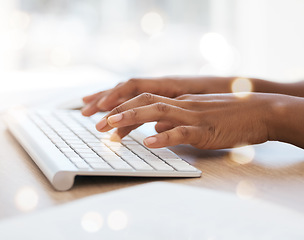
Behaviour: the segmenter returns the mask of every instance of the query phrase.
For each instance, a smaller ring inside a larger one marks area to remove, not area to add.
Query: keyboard
[[[127,176],[150,177],[201,177],[201,171],[192,166],[178,156],[167,148],[150,149],[143,146],[143,140],[146,136],[138,130],[134,130],[120,142],[114,142],[110,140],[111,132],[104,133],[98,132],[94,126],[103,117],[105,113],[98,113],[91,117],[86,117],[82,116],[80,111],[76,110],[54,110],[20,109],[10,111],[3,117],[9,129],[35,162],[56,190],[65,191],[71,188],[74,183],[75,175],[90,176]]]

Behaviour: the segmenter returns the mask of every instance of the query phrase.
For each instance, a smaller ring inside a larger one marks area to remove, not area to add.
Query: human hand
[[[267,94],[253,93],[246,97],[241,98],[231,94],[188,95],[181,96],[176,99],[168,98],[148,93],[144,93],[120,105],[114,109],[95,126],[98,130],[104,132],[113,128],[117,128],[115,135],[122,138],[143,123],[157,121],[156,127],[158,134],[145,139],[144,143],[147,147],[156,148],[176,145],[181,144],[190,144],[197,148],[206,149],[218,149],[234,147],[243,144],[253,144],[262,143],[269,140],[269,127],[271,119],[273,106],[276,95],[272,94]]]
[[[111,89],[93,94],[89,96],[84,97],[83,100],[86,105],[82,110],[82,114],[86,116],[92,115],[99,111],[108,111],[128,100],[142,93],[147,92],[171,98],[177,97],[184,94],[219,93],[227,93],[231,92],[231,84],[234,78],[208,77],[160,77],[162,78],[133,79],[119,84],[115,87]]]

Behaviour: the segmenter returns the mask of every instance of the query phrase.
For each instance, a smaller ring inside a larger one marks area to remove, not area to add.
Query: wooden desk
[[[38,201],[36,206],[30,212],[36,211],[60,204],[68,202],[98,193],[102,193],[143,183],[154,181],[163,181],[189,185],[221,191],[230,192],[234,194],[238,193],[241,197],[254,197],[263,199],[298,211],[304,214],[304,150],[298,149],[288,145],[278,145],[271,143],[257,147],[257,156],[251,163],[243,165],[233,162],[229,157],[229,151],[222,150],[216,151],[199,150],[188,146],[179,146],[171,149],[177,153],[192,164],[203,171],[202,178],[142,178],[120,177],[80,177],[76,179],[74,186],[70,191],[62,192],[58,192],[54,190],[42,173],[23,149],[9,132],[1,120],[0,128],[0,220],[19,215],[26,214],[17,208],[15,200],[19,190],[25,187],[30,187],[38,195]],[[274,151],[279,151],[278,155],[280,159],[273,159]]]

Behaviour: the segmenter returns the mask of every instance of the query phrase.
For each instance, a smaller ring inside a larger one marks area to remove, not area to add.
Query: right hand
[[[148,93],[144,93],[116,107],[96,124],[97,131],[105,132],[115,128],[115,140],[121,139],[139,126],[147,122],[157,122],[155,128],[158,134],[149,137],[144,140],[144,144],[150,148],[158,148],[172,146],[180,144],[190,144],[195,147],[203,149],[220,149],[233,147],[245,144],[253,144],[262,143],[268,140],[277,140],[275,137],[278,132],[273,123],[277,118],[275,105],[279,104],[284,106],[284,102],[289,99],[284,95],[253,93],[246,97],[240,98],[232,94],[213,94],[187,95],[181,96],[176,99],[168,98]]]
[[[155,94],[166,97],[174,98],[186,94],[199,94],[222,93],[227,93],[231,92],[231,83],[234,78],[214,77],[161,77],[159,78],[148,78],[144,79],[138,78],[131,79],[125,82],[120,83],[115,87],[109,90],[103,91],[84,97],[83,101],[86,105],[82,110],[82,114],[85,116],[90,116],[100,111],[108,111],[128,100],[142,93],[146,92]]]

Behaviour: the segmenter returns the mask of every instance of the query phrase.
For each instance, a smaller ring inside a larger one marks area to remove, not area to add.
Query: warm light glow
[[[223,36],[217,33],[206,33],[202,38],[200,42],[200,50],[203,57],[215,68],[222,71],[226,71],[231,70],[236,61],[235,56],[234,49],[228,44]]]
[[[125,39],[127,40],[123,41],[120,47],[120,55],[123,60],[128,63],[130,63],[135,62],[138,58],[140,54],[140,47],[138,42],[132,39]]]
[[[232,83],[231,90],[232,88],[232,93],[236,94],[234,95],[241,98],[249,96],[253,89],[252,83],[250,79],[246,78],[236,78]]]
[[[245,164],[249,163],[254,159],[255,151],[253,147],[249,145],[245,145],[247,146],[241,146],[233,148],[230,153],[230,159],[235,162],[241,164]]]
[[[50,57],[51,63],[57,66],[63,66],[67,65],[70,61],[71,59],[71,55],[69,51],[65,48],[61,47],[55,47],[51,52]]]
[[[33,188],[29,187],[24,187],[17,191],[15,198],[15,201],[16,207],[20,210],[24,212],[27,212],[32,210],[37,206],[38,202],[38,195],[36,191]]]
[[[1,36],[1,33],[0,36],[0,51],[6,53],[12,54],[12,51],[15,51],[20,50],[25,47],[26,41],[27,41],[27,37],[26,33],[22,30],[16,29],[12,29],[14,30],[10,30]]]
[[[128,223],[128,219],[127,215],[123,211],[117,210],[112,212],[111,212],[109,216],[108,217],[108,224],[111,229],[116,231],[120,230],[125,229]]]
[[[239,182],[236,188],[236,193],[239,198],[244,199],[251,199],[255,196],[257,191],[256,187],[252,182],[243,180]]]
[[[27,36],[25,32],[21,30],[15,30],[10,33],[11,40],[11,45],[13,50],[19,50],[24,48],[27,41]]]
[[[158,13],[154,12],[149,12],[144,15],[141,21],[141,26],[143,31],[149,35],[154,35],[160,33],[161,31],[164,27],[164,22],[162,18]]]
[[[91,233],[99,231],[102,228],[104,221],[101,215],[97,212],[88,212],[82,217],[81,222],[81,224],[84,230]]]
[[[10,18],[10,26],[11,28],[15,28],[19,29],[24,30],[29,26],[30,22],[30,15],[28,13],[17,10],[15,10],[12,14]]]

